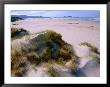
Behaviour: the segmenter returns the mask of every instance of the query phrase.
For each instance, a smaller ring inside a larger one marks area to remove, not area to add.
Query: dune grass
[[[97,62],[100,62],[100,55],[94,54],[90,54],[90,57],[94,58]]]
[[[15,51],[11,53],[11,68],[12,74],[19,77],[19,76],[23,76],[23,75],[26,71],[26,58],[25,58],[23,53],[21,52]]]
[[[66,42],[63,39],[62,41],[62,36],[53,31],[49,31],[47,30],[45,31],[36,33],[34,38],[30,38],[28,39],[28,43],[26,45],[22,43],[21,42],[21,47],[20,47],[15,50],[12,49],[11,61],[12,67],[12,73],[13,73],[17,76],[23,76],[27,70],[28,69],[25,69],[27,65],[27,61],[28,62],[33,65],[33,64],[37,66],[39,63],[46,62],[48,63],[50,61],[52,63],[54,62],[64,65],[66,62],[67,61],[71,59],[76,59],[74,60],[78,59],[76,58],[74,53],[73,53],[71,45]],[[51,74],[49,75],[54,77],[56,76],[60,76],[56,69],[55,69],[52,67],[50,67],[48,73]],[[17,31],[12,31],[13,35],[15,36],[21,31],[26,31],[23,29],[17,29]],[[72,66],[75,66],[73,70],[73,71],[77,69],[76,68],[75,63],[77,66],[77,61],[74,61],[74,65]],[[24,64],[24,66],[20,66],[23,64]],[[20,51],[17,51],[18,50]]]
[[[15,39],[23,37],[24,35],[28,35],[30,33],[28,31],[22,28],[11,28],[11,36],[12,40]]]
[[[65,65],[67,61],[62,58],[60,58],[56,61],[55,61],[57,64],[65,66]]]
[[[27,57],[27,61],[28,61],[32,64],[38,65],[41,61],[41,60],[38,54],[34,52],[30,52],[32,53],[29,53],[25,56]]]
[[[85,46],[86,46],[92,51],[98,54],[100,54],[97,47],[90,44],[91,43],[86,42],[82,42],[82,43],[79,44]]]
[[[52,67],[50,67],[48,73],[51,77],[60,77],[60,74],[57,69],[56,69]]]
[[[93,53],[92,52],[89,56],[96,60],[98,62],[100,62],[100,52],[99,52],[97,47],[90,44],[91,43],[86,42],[82,42],[81,44],[80,42],[80,45],[87,46]]]

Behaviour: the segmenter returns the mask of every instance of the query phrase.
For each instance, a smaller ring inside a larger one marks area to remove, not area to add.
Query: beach
[[[71,44],[77,56],[81,58],[80,60],[81,62],[79,66],[81,69],[85,67],[86,66],[87,66],[88,62],[92,61],[92,58],[88,58],[86,54],[90,52],[85,48],[81,47],[79,44],[82,42],[86,42],[90,43],[98,48],[100,52],[100,22],[96,21],[86,20],[79,20],[58,18],[37,18],[31,19],[33,18],[27,18],[29,19],[20,20],[15,22],[11,22],[11,28],[23,28],[30,32],[32,34],[42,31],[47,30],[52,30],[56,32],[61,34],[62,35],[62,39],[68,43]],[[90,67],[85,68],[89,71],[83,71],[88,74],[85,76],[100,76],[100,66],[96,64],[96,62],[94,62],[96,65],[97,67],[89,65],[88,66],[90,66]],[[91,67],[92,68],[91,70],[89,69],[87,69]],[[93,67],[94,67],[96,68],[93,69]],[[93,72],[91,72],[92,69]]]
[[[33,33],[45,30],[53,30],[61,34],[63,39],[67,41],[69,43],[75,46],[76,45],[77,45],[81,42],[85,41],[89,42],[94,45],[98,47],[100,50],[100,24],[99,26],[100,22],[88,21],[73,20],[65,19],[45,19],[47,18],[43,19],[45,18],[40,19],[36,18],[37,19],[30,19],[22,20],[14,22],[14,23],[18,25],[13,25],[13,24],[12,22],[11,28],[23,28],[27,30],[32,33]]]

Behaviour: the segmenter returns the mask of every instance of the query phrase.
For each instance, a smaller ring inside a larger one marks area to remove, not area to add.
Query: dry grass
[[[46,71],[47,75],[48,73],[50,77],[60,77],[60,72],[59,74],[58,70],[53,67],[53,63],[51,62],[49,62],[44,65],[44,66],[47,70]]]
[[[97,47],[90,44],[91,43],[86,42],[82,42],[82,43],[79,44],[85,46],[86,46],[92,51],[98,54],[100,54]]]
[[[23,76],[27,70],[26,68],[27,64],[27,62],[30,62],[31,65],[37,65],[42,62],[46,62],[50,64],[49,62],[51,62],[52,65],[54,61],[55,62],[63,65],[65,65],[67,61],[73,59],[77,60],[77,59],[74,54],[72,50],[72,49],[71,45],[70,45],[63,40],[62,41],[61,35],[56,33],[57,32],[49,31],[45,31],[35,34],[36,36],[34,38],[30,38],[29,37],[28,42],[27,44],[23,43],[21,43],[20,47],[13,49],[12,50],[11,56],[12,72],[14,74],[17,76]],[[60,76],[57,71],[58,70],[54,69],[51,65],[51,68],[49,65],[49,69],[48,74],[49,72],[50,76]],[[73,64],[72,70],[75,71],[76,69],[77,61],[74,61]]]
[[[12,74],[16,76],[23,76],[23,75],[26,71],[26,58],[25,58],[23,53],[21,52],[15,51],[11,53],[11,66]]]
[[[100,55],[95,54],[91,54],[90,57],[94,58],[97,62],[100,62]]]
[[[28,31],[22,28],[11,28],[11,38],[13,39],[20,38],[25,35],[28,35],[30,33]]]
[[[99,52],[97,47],[90,44],[91,43],[86,42],[82,42],[81,44],[80,42],[80,45],[87,46],[93,53],[92,52],[89,56],[93,58],[97,61],[100,62],[100,52]]]

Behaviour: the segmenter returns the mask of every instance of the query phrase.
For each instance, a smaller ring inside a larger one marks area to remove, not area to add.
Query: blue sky
[[[80,17],[98,17],[99,19],[100,15],[100,11],[98,10],[75,10],[63,11],[65,10],[59,11],[43,11],[29,10],[12,10],[11,13],[11,15],[23,15],[34,16],[38,16],[51,17],[62,17],[67,16]]]

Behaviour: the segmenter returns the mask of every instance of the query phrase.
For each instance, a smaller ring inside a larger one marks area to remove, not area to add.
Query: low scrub
[[[11,70],[13,75],[18,76],[23,76],[26,71],[26,58],[25,58],[23,53],[21,52],[15,51],[11,53]]]
[[[98,54],[100,54],[97,47],[90,44],[91,43],[86,42],[82,42],[82,43],[79,44],[85,46],[86,46],[92,51]]]
[[[22,28],[11,28],[11,38],[19,38],[25,35],[28,35],[30,33],[28,31]]]
[[[21,46],[21,51],[13,53],[12,53],[11,57],[12,71],[14,71],[15,73],[16,69],[18,73],[18,67],[21,68],[24,68],[19,65],[24,61],[24,65],[25,64],[28,62],[30,62],[30,64],[38,65],[39,63],[44,62],[48,62],[46,63],[50,62],[55,61],[55,62],[63,65],[64,64],[66,64],[66,61],[73,59],[77,60],[77,59],[72,49],[72,46],[63,40],[62,41],[62,36],[59,34],[53,31],[45,30],[47,31],[40,32],[35,34],[33,38],[31,38],[28,40],[28,44],[27,44],[22,47]],[[48,72],[51,75],[49,76],[57,77],[55,76],[60,76],[56,69],[55,69],[52,67],[51,66]],[[77,61],[74,61],[73,64],[74,64],[72,69],[73,71],[76,70]],[[14,35],[18,34],[18,31],[23,31],[28,32],[22,29],[21,30],[13,31],[13,35],[16,34]],[[22,73],[22,70],[20,69],[19,71]],[[17,65],[17,69],[12,67],[16,67]],[[75,69],[74,67],[75,65]]]
[[[81,43],[80,44],[80,45],[87,46],[93,53],[92,52],[89,56],[96,60],[96,61],[100,62],[100,52],[99,52],[97,47],[94,46],[87,42],[83,42]]]
[[[60,77],[60,74],[57,69],[55,69],[52,65],[50,68],[49,66],[48,72],[49,76],[54,77]]]
[[[20,20],[24,20],[22,18],[18,17],[11,17],[11,22],[19,21]]]

